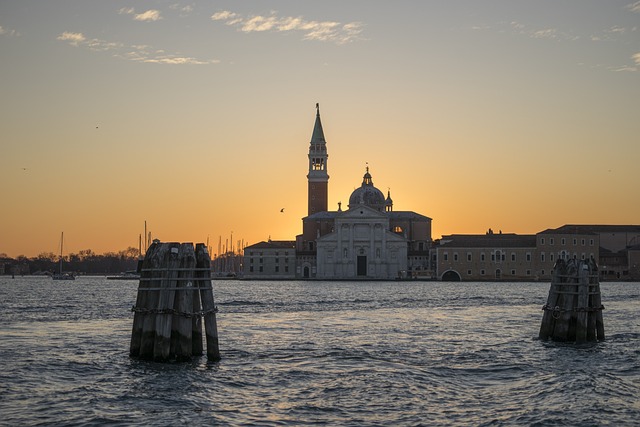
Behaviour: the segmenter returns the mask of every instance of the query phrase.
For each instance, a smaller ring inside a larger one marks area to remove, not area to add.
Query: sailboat
[[[60,258],[59,273],[55,273],[51,276],[53,280],[75,280],[75,276],[71,273],[63,273],[63,245],[64,235],[63,231],[61,235],[60,254]]]

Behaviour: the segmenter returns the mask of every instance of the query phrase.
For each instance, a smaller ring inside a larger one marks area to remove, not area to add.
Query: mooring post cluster
[[[554,266],[554,272],[546,305],[542,308],[544,312],[539,335],[542,340],[551,339],[557,341],[565,341],[582,343],[605,339],[601,299],[598,270],[594,260],[567,260],[559,259]]]
[[[203,354],[203,317],[207,346],[207,356],[210,361],[218,361],[220,357],[214,299],[210,271],[210,257],[205,245],[201,243],[196,244],[195,251],[192,243],[162,243],[155,240],[147,251],[142,264],[136,304],[132,309],[134,316],[130,349],[131,356],[154,361],[184,361]]]

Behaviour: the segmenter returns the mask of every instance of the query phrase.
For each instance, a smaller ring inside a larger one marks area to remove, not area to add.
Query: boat
[[[64,234],[62,231],[61,238],[60,250],[59,273],[53,273],[51,277],[54,280],[75,280],[74,274],[69,272],[63,272],[63,246]]]

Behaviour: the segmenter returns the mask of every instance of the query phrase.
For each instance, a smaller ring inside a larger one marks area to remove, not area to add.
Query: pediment
[[[365,220],[370,219],[383,219],[388,220],[388,216],[384,212],[380,212],[376,210],[365,205],[357,205],[344,212],[343,214],[336,218],[336,221],[346,219],[361,219]]]

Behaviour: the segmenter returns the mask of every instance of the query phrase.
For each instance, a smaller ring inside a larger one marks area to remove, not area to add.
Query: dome
[[[364,175],[361,187],[353,191],[349,199],[349,209],[357,206],[363,204],[379,211],[384,211],[386,202],[384,194],[374,186],[367,166],[366,172]]]

